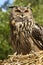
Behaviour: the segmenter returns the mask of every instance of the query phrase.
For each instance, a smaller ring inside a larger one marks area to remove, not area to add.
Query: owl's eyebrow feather
[[[17,7],[19,6],[9,6],[9,8],[12,8]]]
[[[26,7],[31,9],[31,7],[27,6],[9,6],[9,8],[20,7]]]

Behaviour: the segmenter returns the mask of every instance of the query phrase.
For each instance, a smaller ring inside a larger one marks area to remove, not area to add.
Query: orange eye
[[[27,10],[25,10],[25,12],[30,12]]]
[[[22,12],[19,10],[15,10],[15,12]]]

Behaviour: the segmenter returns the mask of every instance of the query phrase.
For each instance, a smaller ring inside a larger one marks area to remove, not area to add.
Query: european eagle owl
[[[29,7],[24,7],[20,6],[22,7],[17,6],[13,6],[15,7],[12,7],[12,9],[10,17],[10,21],[11,33],[11,44],[13,45],[14,49],[14,51],[17,51],[17,54],[21,54],[19,53],[25,54],[29,53],[31,49],[31,45],[29,39],[29,34],[30,34],[32,29],[31,29],[34,23],[34,21],[31,10]]]

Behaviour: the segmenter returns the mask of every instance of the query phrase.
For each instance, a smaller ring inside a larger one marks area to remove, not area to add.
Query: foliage
[[[9,42],[9,29],[10,31],[9,26],[9,12],[5,12],[7,13],[0,11],[0,59],[2,59],[6,58],[8,54],[12,53],[12,52],[11,49],[12,51],[11,45],[10,47],[8,40]]]
[[[10,32],[9,34],[10,29],[9,24],[9,19],[10,9],[6,11],[8,12],[3,12],[0,7],[0,59],[3,59],[7,57],[8,55],[13,53],[12,50],[13,50],[11,45],[9,43],[9,36]],[[43,26],[43,0],[15,0],[13,4],[13,5],[22,6],[31,6],[33,13],[33,15],[36,21],[37,22]],[[5,8],[6,8],[6,7],[5,6]]]

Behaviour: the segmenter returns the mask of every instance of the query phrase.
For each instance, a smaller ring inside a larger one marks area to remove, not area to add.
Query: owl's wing
[[[43,27],[42,27],[38,25],[36,23],[34,27],[33,25],[32,31],[32,35],[35,40],[36,41],[39,48],[42,49],[43,49]]]

